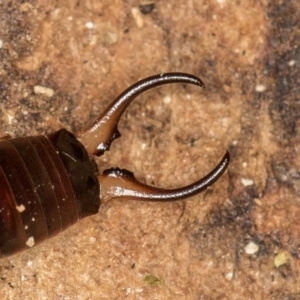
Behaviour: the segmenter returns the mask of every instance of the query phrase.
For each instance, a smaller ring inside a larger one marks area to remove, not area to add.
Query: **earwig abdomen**
[[[96,174],[95,166],[90,159],[85,149],[75,137],[64,128],[47,136],[25,137],[8,140],[0,143],[0,248],[0,256],[7,256],[39,243],[47,238],[55,235],[84,217],[97,213],[100,205],[99,194],[99,184]]]

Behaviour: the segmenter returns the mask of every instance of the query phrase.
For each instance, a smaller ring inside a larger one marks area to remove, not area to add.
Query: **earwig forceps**
[[[105,151],[109,149],[111,142],[120,136],[117,126],[122,115],[131,102],[141,93],[157,86],[172,83],[187,83],[196,85],[201,87],[205,87],[204,83],[198,78],[190,74],[178,73],[166,73],[149,77],[138,82],[131,86],[115,99],[109,106],[86,130],[77,134],[78,138],[85,147],[90,155],[102,155]],[[127,170],[113,169],[105,170],[99,178],[100,184],[100,195],[101,201],[106,201],[115,198],[125,198],[137,200],[154,201],[169,201],[180,200],[194,195],[204,190],[215,182],[223,173],[227,168],[230,158],[229,152],[227,151],[221,161],[209,174],[197,181],[185,187],[170,190],[149,186],[141,183],[136,180],[133,173]]]

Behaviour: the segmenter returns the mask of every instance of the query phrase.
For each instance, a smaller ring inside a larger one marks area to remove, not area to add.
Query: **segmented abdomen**
[[[97,213],[100,205],[99,194],[99,185],[96,175],[95,165],[89,158],[85,149],[75,137],[64,128],[47,136],[23,137],[0,142],[0,257],[7,256],[37,244],[44,240],[57,234],[82,218]]]

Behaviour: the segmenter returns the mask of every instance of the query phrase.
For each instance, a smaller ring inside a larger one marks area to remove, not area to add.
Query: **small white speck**
[[[262,201],[259,199],[254,199],[255,203],[259,206],[262,206]]]
[[[163,103],[168,104],[171,102],[171,97],[169,96],[165,96],[163,99]]]
[[[73,16],[69,16],[67,19],[70,21],[74,20],[73,19]]]
[[[27,224],[26,226],[25,224],[24,229],[27,230],[28,228]]]
[[[17,210],[22,213],[24,211],[25,211],[26,208],[25,207],[22,203],[21,205],[17,206],[16,207]]]
[[[250,186],[254,184],[254,181],[252,179],[242,178],[241,181],[244,187],[245,186]]]
[[[52,97],[54,95],[54,91],[53,89],[38,85],[35,85],[33,88],[35,94],[40,94],[44,95],[48,97]]]
[[[32,219],[32,222],[36,221],[35,220],[34,216]]]
[[[0,50],[3,46],[3,42],[0,38]]]
[[[29,247],[33,247],[35,245],[34,238],[35,237],[29,237],[27,241],[26,240],[26,245]]]
[[[85,27],[89,29],[95,28],[94,27],[94,23],[90,21],[89,21],[85,23]]]
[[[248,164],[247,162],[243,162],[242,164],[243,168],[245,168],[249,165]]]
[[[142,15],[138,7],[134,7],[132,8],[131,9],[131,14],[138,28],[142,28],[144,24],[143,16]]]
[[[29,266],[29,267],[33,265],[33,263],[30,259],[29,261],[28,259],[27,266]]]
[[[228,272],[225,276],[227,280],[232,280],[233,276],[233,272]]]
[[[250,241],[245,247],[244,249],[246,254],[252,255],[258,252],[259,250],[259,246],[255,243],[251,241]]]
[[[90,243],[92,244],[96,242],[96,238],[94,237],[90,237],[89,240]]]
[[[288,62],[288,66],[292,67],[293,66],[295,65],[296,61],[295,60],[291,60]]]
[[[13,123],[14,117],[13,115],[9,114],[7,114],[8,123],[11,124]]]
[[[222,118],[222,119],[221,122],[222,120],[222,125],[225,126],[227,126],[229,123],[229,119],[225,117],[226,118]]]
[[[146,143],[142,143],[141,148],[143,150],[145,150],[147,146]]]
[[[266,91],[266,86],[262,84],[259,84],[255,86],[255,91],[261,93],[265,91]]]

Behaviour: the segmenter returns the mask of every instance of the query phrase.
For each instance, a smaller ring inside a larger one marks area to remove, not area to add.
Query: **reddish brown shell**
[[[91,161],[85,149],[72,134],[62,129],[47,136],[25,137],[8,140],[0,143],[0,257],[11,255],[39,243],[48,238],[57,234],[82,218],[97,213],[100,205],[99,192],[99,183],[97,178],[95,164]]]

